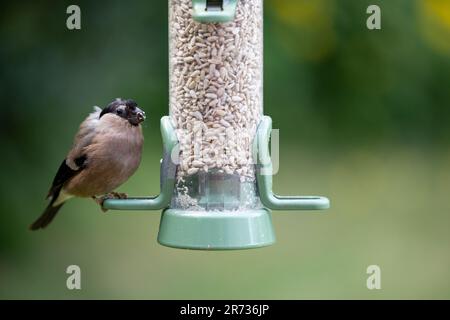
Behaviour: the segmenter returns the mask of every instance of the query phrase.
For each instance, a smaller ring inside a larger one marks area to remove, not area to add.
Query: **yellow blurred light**
[[[418,0],[417,3],[418,12],[420,19],[420,27],[425,39],[433,49],[441,53],[450,54],[450,0]]]
[[[436,19],[442,24],[448,26],[446,27],[450,28],[450,1],[448,0],[429,0],[425,1],[421,1],[427,10],[428,11],[433,14]]]
[[[326,0],[293,0],[287,1],[273,0],[266,2],[266,6],[273,14],[277,21],[278,25],[274,28],[278,38],[288,54],[296,58],[316,61],[321,60],[329,54],[333,50],[335,42],[335,33],[332,26],[332,6],[334,2]]]
[[[324,7],[324,1],[319,0],[317,1],[300,0],[298,1],[275,1],[271,2],[276,14],[284,23],[292,25],[305,25],[308,23],[317,21],[317,18],[321,18]]]

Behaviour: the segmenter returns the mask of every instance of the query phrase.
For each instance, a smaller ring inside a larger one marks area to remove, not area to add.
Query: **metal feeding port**
[[[206,4],[205,11],[222,11],[223,9],[223,0],[206,0]]]
[[[155,197],[112,199],[104,201],[104,209],[129,210],[163,210],[157,242],[165,246],[190,249],[219,250],[256,248],[270,245],[275,242],[275,234],[272,223],[271,210],[321,210],[329,207],[329,199],[319,196],[278,196],[272,192],[273,169],[269,146],[272,129],[272,119],[263,113],[263,59],[262,0],[230,1],[180,0],[169,0],[169,115],[161,118],[161,130],[164,149],[161,164],[161,193]]]
[[[184,1],[180,1],[186,5],[188,1],[191,8],[192,6],[192,15],[191,19],[199,22],[206,23],[221,23],[228,22],[232,21],[235,17],[237,2],[237,0],[194,0]],[[172,0],[168,0],[173,2],[171,3],[175,5]]]

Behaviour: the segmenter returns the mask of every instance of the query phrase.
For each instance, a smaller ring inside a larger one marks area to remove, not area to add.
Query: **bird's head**
[[[131,99],[124,100],[124,99],[117,98],[116,100],[112,102],[106,107],[102,110],[100,114],[100,119],[104,114],[110,113],[122,118],[128,121],[132,125],[137,126],[144,121],[146,117],[144,111],[140,109],[135,101]]]

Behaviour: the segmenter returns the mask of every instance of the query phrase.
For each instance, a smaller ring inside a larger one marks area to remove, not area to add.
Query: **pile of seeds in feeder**
[[[213,169],[229,174],[238,174],[242,180],[255,178],[251,147],[256,130],[262,111],[262,0],[252,0],[238,1],[235,20],[225,23],[200,23],[192,20],[192,0],[171,0],[169,5],[170,113],[172,124],[176,130],[180,145],[178,179],[200,172]]]

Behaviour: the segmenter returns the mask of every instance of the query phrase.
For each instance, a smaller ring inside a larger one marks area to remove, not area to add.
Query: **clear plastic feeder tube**
[[[169,62],[170,118],[179,142],[177,165],[176,188],[170,207],[193,210],[228,210],[257,208],[261,206],[257,195],[255,173],[255,160],[252,155],[252,145],[263,111],[262,89],[263,85],[263,36],[262,0],[237,1],[234,18],[227,22],[201,22],[194,20],[193,0],[169,0]],[[223,10],[223,8],[205,7],[204,11],[213,10]]]

